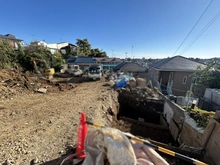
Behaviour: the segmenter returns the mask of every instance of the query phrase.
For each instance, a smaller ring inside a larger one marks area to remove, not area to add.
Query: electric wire
[[[213,1],[213,0],[208,4],[208,5],[204,11],[195,24],[185,38],[176,50],[173,55],[177,54],[176,53],[185,41],[191,33],[201,19],[209,7]]]
[[[185,48],[181,51],[180,55],[182,55],[196,42],[205,31],[209,28],[220,15],[220,10],[212,19],[207,25],[206,23],[206,25],[197,35]]]

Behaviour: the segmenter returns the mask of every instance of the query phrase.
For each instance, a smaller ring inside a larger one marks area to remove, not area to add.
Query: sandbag
[[[143,144],[137,143],[136,141],[130,140],[125,136],[134,137],[131,133],[125,133],[113,128],[109,128],[105,127],[105,128],[94,129],[94,130],[88,132],[85,143],[85,149],[86,157],[82,165],[169,165],[154,149],[147,146]]]
[[[86,138],[85,144],[85,148],[86,158],[83,163],[83,165],[109,165],[107,164],[114,165],[136,165],[137,163],[133,148],[128,138],[120,131],[116,129],[112,128],[102,128],[91,131],[89,131]]]

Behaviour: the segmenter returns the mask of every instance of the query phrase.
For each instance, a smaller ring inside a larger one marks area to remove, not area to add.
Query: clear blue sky
[[[162,58],[174,56],[174,53],[212,0],[0,0],[1,7],[0,14],[0,34],[4,35],[10,33],[23,40],[27,44],[34,40],[44,40],[48,43],[69,42],[75,44],[77,38],[82,39],[87,38],[92,47],[102,49],[107,52],[108,57],[114,56],[122,58],[126,56],[127,51],[127,57],[143,58]],[[220,57],[220,18],[217,19],[185,53],[180,55],[187,57],[197,57],[201,58]],[[220,0],[214,0],[199,22],[184,43],[176,53],[176,55],[180,54],[184,49],[201,30],[205,27],[220,10]]]

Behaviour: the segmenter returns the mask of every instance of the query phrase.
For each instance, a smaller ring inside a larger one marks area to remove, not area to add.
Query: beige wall
[[[173,85],[172,90],[174,95],[179,96],[185,96],[188,89],[189,91],[190,87],[193,75],[192,77],[192,74],[194,73],[190,72],[175,72],[174,75]],[[185,75],[187,78],[187,80],[185,84],[183,84],[183,79]]]
[[[172,91],[175,96],[185,96],[187,91],[190,89],[191,82],[193,77],[192,74],[194,73],[190,72],[175,71],[174,73],[173,71],[173,82]],[[153,68],[150,68],[148,72],[147,79],[147,80],[151,80],[154,86],[158,86],[157,85],[156,81],[161,82],[161,88],[164,87],[165,89],[168,84],[169,79],[170,71],[159,71]],[[183,79],[185,75],[187,78],[187,80],[185,84],[183,84]]]

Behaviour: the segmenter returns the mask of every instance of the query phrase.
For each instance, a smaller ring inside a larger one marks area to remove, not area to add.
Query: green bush
[[[189,110],[190,117],[194,119],[199,127],[201,127],[205,128],[207,125],[210,119],[214,117],[215,112],[213,112],[202,110],[196,107],[194,108],[196,109],[193,109]]]

